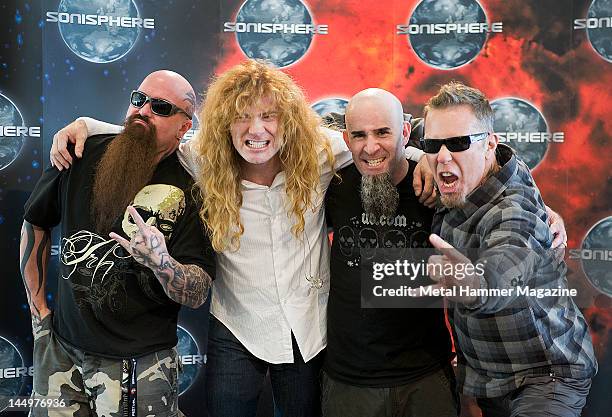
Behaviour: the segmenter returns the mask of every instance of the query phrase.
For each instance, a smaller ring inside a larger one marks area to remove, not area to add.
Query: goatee
[[[393,181],[390,172],[372,176],[362,176],[361,181],[361,200],[366,213],[378,217],[383,216],[390,217],[395,215],[399,202],[399,194]]]
[[[137,193],[150,182],[156,167],[157,148],[155,127],[149,123],[148,117],[136,114],[125,120],[124,130],[111,141],[95,169],[91,213],[94,220],[97,233],[103,236],[107,236],[116,220],[122,215]],[[134,121],[138,119],[144,121],[147,125],[146,127]]]

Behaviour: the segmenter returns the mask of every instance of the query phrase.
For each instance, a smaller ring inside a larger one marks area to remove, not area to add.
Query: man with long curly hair
[[[321,351],[326,347],[326,318],[329,287],[329,245],[323,207],[324,194],[335,172],[352,162],[351,154],[340,134],[320,127],[321,121],[309,105],[301,89],[288,75],[261,62],[247,60],[222,74],[210,84],[200,116],[201,129],[195,140],[182,145],[180,152],[183,162],[197,180],[203,200],[202,218],[210,230],[213,246],[219,253],[217,259],[217,277],[213,285],[207,359],[207,402],[210,416],[254,416],[265,375],[269,371],[276,408],[286,416],[320,416],[320,394],[318,378],[321,364]],[[55,136],[64,138],[54,145],[52,157],[58,167],[67,166],[71,160],[63,155],[62,148],[67,140],[76,141],[77,155],[84,132],[110,128],[90,121],[74,122]],[[422,200],[430,197],[431,190],[424,190]]]

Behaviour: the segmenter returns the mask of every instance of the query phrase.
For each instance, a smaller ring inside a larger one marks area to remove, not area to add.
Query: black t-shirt
[[[98,135],[87,139],[82,159],[76,159],[69,170],[59,171],[51,166],[45,170],[25,206],[25,221],[48,230],[61,223],[60,261],[56,307],[53,318],[53,328],[58,337],[85,352],[108,357],[135,357],[177,345],[176,326],[180,305],[169,298],[151,270],[139,264],[114,240],[96,233],[90,210],[95,167],[114,136]],[[214,278],[215,257],[209,240],[199,217],[199,205],[194,197],[193,180],[180,164],[176,152],[159,163],[149,184],[136,195],[133,204],[146,222],[146,216],[155,216],[158,229],[164,233],[169,254],[180,263],[198,265]],[[128,231],[135,227],[131,219],[124,215],[117,219],[111,230],[126,238]]]
[[[452,355],[450,338],[445,322],[443,309],[437,308],[361,308],[361,267],[368,262],[360,258],[373,256],[377,248],[427,247],[427,240],[430,230],[433,211],[419,203],[412,186],[412,174],[416,165],[411,160],[408,174],[397,186],[400,197],[396,216],[381,222],[365,213],[360,196],[361,175],[353,164],[339,171],[341,181],[334,177],[326,195],[326,214],[328,226],[333,227],[334,233],[331,255],[330,295],[328,304],[327,347],[324,370],[333,378],[352,385],[374,387],[388,387],[406,384],[438,370],[450,361]]]

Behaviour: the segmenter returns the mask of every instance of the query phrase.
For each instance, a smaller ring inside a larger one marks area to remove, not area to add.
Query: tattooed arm
[[[163,234],[152,225],[156,218],[151,218],[146,224],[133,207],[129,205],[128,210],[139,229],[129,241],[114,233],[109,235],[131,254],[136,261],[152,270],[164,289],[167,296],[176,302],[195,309],[205,302],[212,281],[211,277],[203,269],[196,265],[183,265],[169,255]]]
[[[152,256],[145,259],[146,250],[143,254],[140,248],[136,248],[135,251],[139,255],[134,254],[135,259],[152,269],[165,291],[169,298],[179,303],[195,309],[205,302],[212,281],[209,275],[201,268],[195,265],[182,265],[170,256],[167,251],[161,251],[159,257],[160,261],[160,265],[150,264],[146,264],[158,256]],[[156,236],[150,239],[153,246],[160,238]],[[163,234],[160,239],[163,243]]]
[[[50,251],[50,231],[37,227],[24,220],[21,231],[20,246],[20,269],[26,292],[31,314],[33,327],[35,327],[51,312],[47,305],[45,295],[46,275]]]

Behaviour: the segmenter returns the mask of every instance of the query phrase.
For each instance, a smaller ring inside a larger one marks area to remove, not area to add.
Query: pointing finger
[[[452,261],[457,262],[470,262],[468,258],[467,258],[456,249],[449,243],[436,234],[431,234],[429,238],[430,242],[435,248],[440,249],[443,254]]]

